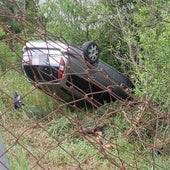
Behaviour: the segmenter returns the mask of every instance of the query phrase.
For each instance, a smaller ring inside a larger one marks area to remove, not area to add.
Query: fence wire
[[[26,62],[22,60],[23,50],[23,46],[30,40],[42,40],[48,44],[48,39],[52,42],[61,42],[69,47],[69,43],[61,36],[57,36],[47,31],[40,17],[33,18],[28,14],[24,10],[15,0],[5,2],[10,3],[15,12],[2,3],[0,6],[0,30],[1,38],[0,45],[1,49],[0,56],[0,128],[2,139],[0,137],[0,169],[18,170],[23,169],[38,170],[42,169],[47,170],[66,169],[70,170],[75,169],[139,169],[170,169],[169,163],[170,159],[169,155],[170,141],[169,131],[170,117],[161,106],[161,104],[152,102],[152,96],[147,96],[139,99],[129,91],[121,87],[130,96],[131,100],[121,99],[117,94],[105,87],[100,82],[93,80],[95,87],[101,89],[95,91],[91,87],[91,72],[95,72],[106,78],[108,75],[103,71],[88,63],[82,57],[77,51],[72,50],[71,54],[80,59],[81,63],[87,65],[86,69],[77,63],[76,68],[71,68],[72,64],[68,65],[69,69],[64,76],[68,76],[67,83],[70,89],[72,101],[63,100],[56,90],[36,80],[31,84],[23,71],[22,65]],[[13,30],[6,21],[15,22],[22,28],[22,32],[18,33]],[[74,76],[82,77],[85,73],[87,77],[88,90],[84,88],[85,81],[81,79],[75,82]],[[38,73],[32,72],[34,78],[38,74],[44,81],[44,73],[39,68]],[[108,101],[100,101],[100,94],[107,94]],[[77,98],[74,91],[78,91],[82,97]],[[108,76],[108,78],[115,86],[119,86],[114,82]],[[67,51],[62,53],[64,57],[68,55]],[[55,83],[55,78],[53,78],[51,83]],[[72,62],[67,57],[68,63]],[[62,94],[66,96],[67,92]],[[77,69],[82,71],[76,72]],[[113,98],[117,100],[109,100]]]

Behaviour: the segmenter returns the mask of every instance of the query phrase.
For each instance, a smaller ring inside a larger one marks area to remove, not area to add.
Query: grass
[[[67,112],[67,116],[73,119],[73,122],[67,119],[60,110],[57,110],[57,103],[30,85],[22,74],[10,69],[7,73],[0,77],[0,103],[1,107],[0,114],[0,119],[1,125],[0,130],[4,139],[5,145],[8,150],[7,154],[10,162],[11,170],[27,170],[31,169],[36,170],[47,169],[54,170],[59,169],[59,170],[80,168],[85,169],[118,169],[114,163],[115,160],[120,165],[126,166],[128,170],[139,169],[169,169],[169,163],[170,159],[167,155],[161,156],[152,155],[152,149],[149,149],[151,143],[150,143],[140,134],[141,139],[143,142],[132,140],[126,137],[125,133],[130,127],[129,121],[128,123],[121,111],[115,112],[115,109],[120,110],[120,104],[116,102],[116,103],[105,105],[94,112],[94,110],[85,111],[81,110],[70,111],[69,108],[63,107],[64,111]],[[99,124],[104,125],[104,141],[110,146],[104,148],[104,151],[99,144],[95,135],[90,135],[84,136],[78,132],[77,128],[81,126],[85,128],[90,128],[94,127],[96,123]],[[23,103],[26,104],[20,109],[16,111],[13,107],[13,94],[15,90],[21,95]],[[114,112],[111,116],[101,122],[99,120],[103,115]],[[45,116],[54,111],[56,111],[49,117]],[[136,111],[133,108],[128,114]],[[145,149],[141,146],[146,142]]]

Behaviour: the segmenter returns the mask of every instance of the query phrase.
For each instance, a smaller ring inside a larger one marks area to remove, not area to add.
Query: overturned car
[[[108,102],[118,100],[126,100],[132,97],[129,89],[133,89],[134,86],[130,79],[122,74],[117,70],[106,63],[99,58],[99,49],[98,45],[94,42],[90,41],[84,43],[81,47],[66,43],[65,42],[53,41],[36,40],[27,42],[23,48],[22,68],[28,80],[35,86],[45,93],[57,99],[62,101],[69,102],[69,104],[76,105],[87,103],[93,106],[97,107],[101,105],[105,102]]]

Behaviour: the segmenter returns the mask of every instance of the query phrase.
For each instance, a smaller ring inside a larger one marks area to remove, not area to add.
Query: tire
[[[85,58],[90,64],[94,64],[98,62],[99,58],[99,49],[98,45],[94,42],[90,41],[86,42],[81,46],[83,47],[81,47],[84,53]]]

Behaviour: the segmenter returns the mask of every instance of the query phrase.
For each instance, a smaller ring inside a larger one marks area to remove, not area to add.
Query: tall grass
[[[57,104],[50,98],[36,89],[30,84],[26,80],[22,73],[14,70],[11,70],[5,73],[1,73],[0,82],[0,101],[1,111],[0,109],[1,132],[4,139],[6,148],[9,149],[7,154],[9,159],[11,170],[25,170],[32,169],[36,170],[47,169],[54,170],[59,169],[75,169],[79,166],[83,169],[117,169],[117,167],[104,156],[99,147],[95,136],[85,136],[85,138],[80,134],[76,132],[74,125],[64,116],[59,111],[55,112],[51,118],[49,119],[41,119],[57,108]],[[148,169],[169,169],[169,157],[165,156],[155,156],[153,160],[152,150],[146,154],[144,159],[140,153],[144,153],[143,147],[140,141],[130,140],[125,136],[124,132],[129,129],[129,124],[119,111],[106,119],[102,120],[102,123],[107,125],[104,130],[105,135],[104,138],[106,143],[109,143],[110,147],[104,149],[109,158],[114,159],[120,164],[127,166],[129,170],[137,168],[143,170]],[[121,107],[118,102],[106,105],[101,108],[97,109],[95,113],[90,111],[80,111],[77,113],[66,108],[65,107],[67,114],[76,120],[76,114],[78,114],[78,119],[82,126],[88,128],[94,127],[95,121],[103,115]],[[18,110],[13,109],[13,94],[15,90],[20,94],[24,104],[22,108]],[[36,126],[36,121],[43,120],[39,122],[41,126]],[[134,108],[129,113],[135,112]]]

